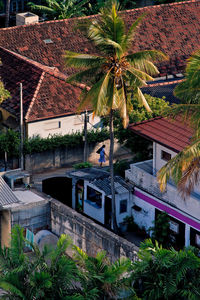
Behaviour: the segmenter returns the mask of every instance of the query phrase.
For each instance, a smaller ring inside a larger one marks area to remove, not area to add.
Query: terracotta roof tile
[[[56,69],[45,66],[18,55],[0,47],[0,57],[2,61],[2,65],[0,68],[0,75],[6,87],[10,92],[12,97],[4,101],[1,106],[15,116],[19,118],[19,101],[20,97],[19,92],[19,83],[22,82],[23,86],[23,96],[24,116],[28,122],[31,121],[64,115],[72,114],[76,113],[79,102],[79,97],[83,86],[78,87],[74,87],[65,82],[66,76]]]
[[[160,64],[160,70],[162,75],[173,73],[182,72],[185,60],[193,52],[199,48],[200,22],[200,1],[187,1],[177,3],[141,8],[122,12],[127,25],[130,26],[135,19],[146,11],[147,15],[136,35],[132,50],[153,49],[162,50],[170,57],[170,61]],[[96,51],[92,45],[77,28],[77,24],[81,21],[89,20],[97,16],[91,16],[89,17],[52,21],[23,26],[19,26],[5,29],[0,29],[0,45],[30,58],[45,65],[58,67],[61,72],[64,68],[62,56],[65,50],[71,50],[77,52],[82,52],[95,53]],[[50,44],[45,44],[44,39],[50,39],[54,42]],[[67,69],[66,74],[70,74],[73,70]]]
[[[129,125],[129,129],[135,133],[140,135],[146,138],[156,142],[169,148],[176,152],[183,150],[183,148],[190,144],[190,140],[193,133],[193,130],[189,126],[184,123],[184,125],[179,117],[175,120],[168,119],[161,117],[156,117],[156,118],[146,121],[139,123]]]

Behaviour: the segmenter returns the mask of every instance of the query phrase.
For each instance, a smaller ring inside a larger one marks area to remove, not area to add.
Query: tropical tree
[[[80,269],[85,269],[85,272],[81,274],[84,276],[81,281],[81,285],[87,290],[91,290],[93,286],[99,291],[97,299],[117,299],[121,292],[126,293],[131,299],[135,299],[135,293],[130,284],[128,279],[129,275],[128,275],[127,271],[129,271],[132,264],[130,260],[124,257],[120,259],[113,263],[112,264],[104,251],[97,253],[96,257],[90,257],[78,247],[73,247],[75,248],[74,259],[78,265]]]
[[[75,262],[65,255],[66,250],[71,242],[69,238],[62,234],[55,249],[50,249],[45,246],[42,253],[36,245],[30,244],[33,252],[31,256],[24,253],[25,245],[29,243],[23,238],[23,229],[17,225],[12,229],[11,242],[11,247],[2,249],[0,255],[0,287],[5,291],[7,291],[5,298],[14,300],[21,299],[47,299],[51,300],[56,299],[64,299],[64,295],[73,295],[74,291],[77,292],[75,283],[78,278],[77,268]]]
[[[172,248],[168,250],[159,246],[157,242],[154,245],[151,240],[147,240],[142,243],[138,254],[139,260],[135,261],[132,267],[133,268],[132,277],[133,286],[138,296],[145,300],[171,300],[175,299],[184,300],[195,300],[200,299],[200,260],[198,256],[198,249],[190,247],[180,251],[177,251]]]
[[[27,300],[31,299],[40,300],[91,300],[110,299],[117,298],[120,293],[123,292],[135,299],[135,294],[128,279],[128,272],[131,265],[131,261],[125,258],[118,260],[112,264],[104,252],[99,252],[94,258],[90,257],[77,247],[71,248],[74,252],[74,259],[71,258],[66,255],[66,249],[71,246],[71,239],[65,235],[61,236],[54,248],[46,247],[40,251],[37,245],[28,242],[23,235],[23,229],[17,224],[12,230],[10,248],[1,249],[0,256],[0,286],[6,293],[4,299],[8,299],[17,300],[22,299]],[[29,246],[33,249],[31,253],[24,253],[25,246]]]
[[[200,49],[190,57],[186,69],[186,75],[184,80],[175,88],[175,95],[182,100],[183,104],[174,105],[165,111],[164,115],[174,118],[179,117],[179,120],[182,119],[183,123],[187,124],[193,128],[194,132],[193,136],[191,138],[191,144],[184,149],[168,162],[164,167],[159,170],[157,177],[162,191],[165,190],[167,181],[171,178],[176,183],[179,190],[183,197],[187,197],[198,183],[200,178],[200,167],[199,169],[200,161],[200,87]]]
[[[166,59],[164,54],[155,50],[149,50],[133,53],[129,53],[137,29],[144,16],[140,16],[130,27],[127,33],[124,21],[117,11],[117,5],[114,3],[107,8],[101,9],[99,17],[94,19],[87,29],[88,37],[94,44],[101,55],[95,55],[75,53],[70,51],[66,51],[65,56],[66,65],[80,69],[81,71],[69,77],[67,81],[71,83],[81,82],[90,86],[90,90],[82,95],[83,97],[81,104],[82,108],[88,104],[92,105],[94,115],[102,116],[109,115],[110,141],[110,151],[109,158],[112,198],[112,228],[116,231],[115,198],[113,164],[113,148],[114,144],[113,123],[113,112],[118,109],[125,129],[128,126],[129,120],[128,114],[131,109],[131,101],[132,95],[150,111],[151,110],[140,88],[145,85],[147,80],[153,80],[152,76],[159,73],[157,68],[153,63],[154,61]]]
[[[50,19],[64,19],[79,16],[83,16],[86,9],[85,4],[87,4],[89,0],[82,0],[84,1],[76,0],[46,0],[47,5],[46,6],[42,5],[39,5],[32,2],[29,2],[28,4],[31,10],[45,15]]]

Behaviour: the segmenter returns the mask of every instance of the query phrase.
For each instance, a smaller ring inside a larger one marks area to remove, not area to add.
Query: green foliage
[[[167,213],[166,212],[163,212],[159,213],[155,221],[154,222],[154,226],[148,229],[150,230],[152,234],[152,238],[155,242],[156,239],[163,247],[168,247],[171,245],[170,240],[170,227],[169,223],[170,219]]]
[[[53,150],[64,147],[73,148],[83,146],[83,133],[78,132],[70,134],[66,134],[65,136],[57,135],[50,136],[46,138],[42,138],[38,136],[24,140],[24,154],[28,154],[39,153],[45,151]],[[4,157],[4,152],[6,151],[10,157],[15,157],[19,155],[19,148],[20,142],[19,133],[18,133],[10,129],[5,133],[0,133],[0,157]],[[89,143],[95,143],[102,142],[109,138],[109,134],[107,130],[103,129],[104,130],[94,130],[88,131],[87,139]]]
[[[195,249],[191,247],[187,249],[179,251],[175,251],[173,248],[169,250],[163,248],[156,243],[155,246],[151,240],[146,240],[141,247],[138,255],[140,260],[135,262],[133,265],[133,269],[132,278],[133,286],[138,296],[145,300],[171,300],[175,299],[182,300],[195,300],[200,299],[200,260]]]
[[[83,163],[79,163],[72,166],[77,170],[77,169],[90,168],[92,167],[92,164],[88,162],[81,162]]]
[[[131,107],[132,105],[131,111],[129,114],[130,123],[134,123],[144,121],[161,115],[163,110],[169,107],[169,102],[165,101],[165,97],[161,98],[153,97],[147,94],[145,94],[145,96],[152,111],[147,111],[142,104],[138,103],[134,97],[131,102]],[[132,132],[128,130],[123,128],[122,121],[118,113],[116,113],[115,116],[114,124],[115,132],[115,136],[121,144],[125,143],[126,146],[131,149],[134,153],[138,152],[141,148],[138,144],[138,142],[140,138],[135,140],[135,137]],[[104,119],[105,126],[108,122],[108,120]],[[143,146],[143,148],[145,148],[143,144],[143,139],[141,139],[141,143]]]
[[[57,135],[50,136],[47,138],[42,138],[38,136],[29,139],[25,141],[24,150],[25,154],[31,154],[37,152],[41,152],[49,150],[55,150],[55,149],[63,147],[74,148],[78,146],[83,146],[83,133],[77,132],[75,133],[69,134],[63,135],[65,136]],[[109,136],[107,130],[92,130],[87,132],[87,138],[89,143],[94,143],[101,142],[108,138]]]
[[[134,222],[134,220],[133,216],[128,216],[124,218],[123,221],[123,222],[127,224],[127,230],[131,232],[135,232],[139,230],[139,226]]]
[[[115,136],[118,140],[119,143],[124,144],[128,148],[135,154],[134,161],[139,161],[151,158],[152,153],[151,152],[151,143],[146,139],[135,134],[131,131],[124,128],[120,117],[118,112],[115,112],[114,117],[114,124]],[[153,97],[149,95],[145,94],[145,98],[146,98],[152,111],[153,112],[148,112],[143,105],[139,104],[134,98],[132,101],[132,107],[131,111],[129,115],[130,123],[134,123],[144,121],[152,118],[161,115],[163,110],[169,107],[169,102],[165,101],[165,97],[161,98]],[[103,118],[103,122],[106,127],[109,122],[109,118]]]
[[[8,131],[0,134],[0,156],[2,157],[4,156],[4,152],[7,152],[10,157],[15,157],[18,155],[19,151],[19,147],[20,143],[19,134],[10,129],[8,129]]]
[[[23,229],[16,225],[13,230],[11,241],[11,249],[3,249],[0,254],[0,287],[8,292],[5,299],[20,300],[18,299],[53,300],[76,299],[83,300],[96,300],[116,298],[117,294],[121,291],[128,289],[130,295],[132,290],[128,281],[123,279],[129,269],[131,264],[130,260],[124,258],[112,264],[106,256],[105,252],[100,252],[94,257],[88,257],[88,255],[78,248],[74,246],[74,259],[69,258],[66,254],[66,250],[71,246],[71,239],[63,234],[58,241],[57,246],[53,249],[46,246],[41,253],[36,244],[32,244],[33,253],[30,255],[25,255],[22,250],[24,245]],[[25,256],[23,260],[16,260],[16,254]],[[15,254],[13,257],[13,251]]]
[[[184,124],[186,124],[192,128],[194,133],[191,139],[191,144],[187,146],[161,168],[158,173],[157,176],[161,191],[165,190],[167,182],[170,177],[175,182],[182,197],[186,199],[191,193],[199,182],[200,176],[199,168],[200,158],[200,94],[199,90],[200,78],[200,49],[188,59],[186,70],[185,79],[181,83],[177,85],[174,92],[176,96],[182,100],[182,104],[175,104],[165,111],[165,115],[175,119],[181,117]]]
[[[126,171],[129,167],[129,162],[126,160],[117,160],[115,164],[114,165],[114,171],[115,175],[118,175],[124,178],[125,178],[125,169]]]
[[[86,11],[86,6],[85,6],[88,2],[90,0],[82,0],[84,1],[76,0],[45,0],[46,2],[46,6],[44,5],[39,5],[29,1],[28,5],[32,11],[42,14],[45,14],[48,18],[49,19],[63,19],[80,16],[84,16]]]
[[[3,1],[0,1],[0,12],[3,12],[4,8],[4,4]]]
[[[24,243],[26,242],[23,236],[23,229],[17,225],[12,229],[11,249],[3,249],[0,253],[0,287],[7,293],[4,299],[11,300],[29,299],[42,300],[97,300],[126,299],[137,300],[142,299],[147,300],[196,300],[200,299],[200,261],[198,248],[189,247],[180,251],[176,251],[172,248],[167,250],[162,248],[156,240],[154,244],[150,238],[142,243],[138,255],[139,260],[132,262],[126,258],[122,258],[112,263],[106,255],[105,251],[101,251],[94,257],[90,257],[82,250],[76,246],[72,246],[70,238],[65,235],[61,236],[55,248],[44,247],[43,251],[40,251],[36,244],[32,244],[32,253],[28,255],[23,252]],[[66,250],[70,247],[74,254],[72,259],[66,255]],[[17,255],[23,256],[23,259],[17,259]]]
[[[10,97],[10,95],[9,91],[4,88],[4,85],[2,81],[0,81],[0,103],[4,101],[5,100]],[[3,2],[0,2],[0,11],[2,7],[1,4]],[[1,61],[0,59],[0,63],[1,65]]]

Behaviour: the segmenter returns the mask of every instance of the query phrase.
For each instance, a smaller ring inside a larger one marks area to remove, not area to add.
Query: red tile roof
[[[176,152],[183,150],[183,148],[190,144],[190,140],[193,134],[193,130],[178,118],[175,120],[168,119],[161,117],[156,117],[156,118],[138,123],[129,125],[129,129],[135,133],[140,135],[152,141],[154,141]]]
[[[132,50],[151,49],[161,50],[170,56],[170,61],[162,63],[159,67],[161,74],[182,72],[186,58],[190,56],[192,52],[198,49],[200,45],[199,41],[200,29],[200,2],[185,1],[183,2],[147,7],[122,12],[128,27],[139,16],[146,12],[147,14],[141,25],[136,35]],[[64,71],[62,55],[65,49],[77,52],[82,52],[95,53],[96,51],[92,45],[77,28],[78,23],[95,17],[94,15],[89,17],[52,21],[30,25],[13,27],[12,28],[0,29],[0,46],[7,48],[43,64],[53,67],[58,67],[60,71]],[[51,39],[54,43],[45,44],[44,39]],[[67,69],[66,74],[70,74],[71,70]]]
[[[12,98],[5,101],[2,106],[14,115],[19,116],[19,82],[23,82],[24,94],[24,110],[25,116],[28,121],[32,121],[46,118],[75,113],[79,102],[78,98],[80,94],[81,88],[79,87],[75,88],[65,83],[66,76],[72,73],[72,69],[69,68],[65,69],[63,59],[64,50],[68,50],[80,52],[96,53],[96,50],[84,35],[77,28],[78,24],[97,17],[98,16],[90,16],[90,17],[53,21],[22,26],[0,29],[0,57],[3,62],[3,67],[0,67],[0,73],[7,89],[11,92]],[[159,67],[161,75],[173,73],[182,72],[186,58],[191,55],[191,53],[199,48],[200,24],[200,1],[193,2],[189,1],[163,5],[154,6],[121,12],[128,26],[139,16],[146,11],[147,15],[136,35],[132,50],[135,51],[145,49],[157,49],[163,51],[170,56],[170,61],[161,63]],[[45,43],[44,39],[51,39],[53,43]]]
[[[22,82],[23,86],[23,96],[24,116],[27,122],[48,118],[67,115],[76,113],[79,102],[79,98],[81,91],[81,87],[73,87],[65,82],[66,76],[55,68],[51,68],[35,62],[0,47],[0,57],[2,61],[2,65],[0,68],[0,75],[6,87],[10,92],[12,97],[4,101],[1,106],[12,114],[19,117],[19,83]]]

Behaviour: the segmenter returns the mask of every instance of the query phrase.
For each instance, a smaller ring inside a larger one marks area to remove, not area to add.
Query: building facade
[[[178,191],[174,183],[170,180],[167,184],[166,190],[162,193],[159,187],[156,176],[158,170],[163,166],[189,143],[192,133],[191,129],[178,121],[172,122],[163,118],[157,118],[155,119],[138,124],[130,126],[130,129],[146,138],[150,139],[153,143],[153,159],[136,163],[130,165],[130,169],[126,171],[126,177],[130,182],[134,184],[134,190],[132,214],[136,223],[147,230],[154,225],[153,223],[161,212],[166,212],[170,218],[170,224],[171,240],[180,247],[192,245],[200,248],[200,190],[197,186],[188,198],[184,199]]]

